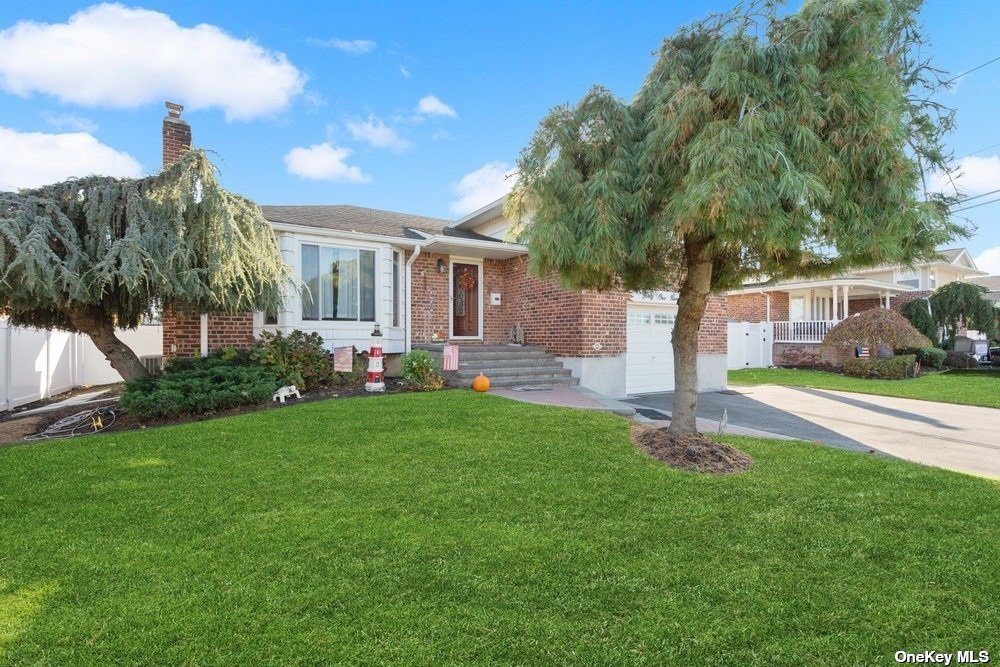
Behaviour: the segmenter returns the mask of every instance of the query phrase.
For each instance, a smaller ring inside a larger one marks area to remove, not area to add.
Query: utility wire
[[[970,69],[942,83],[947,84],[951,83],[964,76],[970,73],[980,69],[995,62],[1000,61],[1000,56],[995,58],[977,66]]]
[[[950,211],[950,213],[955,213],[983,206],[997,202],[1000,202],[1000,198],[997,198],[990,200],[976,204],[970,206],[964,207]]]
[[[965,198],[955,203],[964,204],[969,201],[970,201],[986,196],[1000,192],[1000,188],[994,190],[977,195],[970,197]]]

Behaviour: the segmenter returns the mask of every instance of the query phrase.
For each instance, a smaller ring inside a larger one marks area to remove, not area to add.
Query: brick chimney
[[[190,125],[180,117],[184,107],[179,104],[167,101],[165,105],[167,109],[167,116],[163,119],[162,130],[163,167],[166,167],[180,160],[183,155],[191,148],[192,134]]]

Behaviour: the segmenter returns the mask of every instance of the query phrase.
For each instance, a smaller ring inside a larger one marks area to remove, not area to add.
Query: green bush
[[[915,355],[900,355],[887,359],[873,359],[847,358],[844,363],[844,374],[848,376],[875,379],[905,379],[911,372],[916,360]]]
[[[165,374],[225,366],[258,365],[251,358],[249,350],[228,347],[212,352],[208,357],[174,357],[167,360],[163,370]]]
[[[414,350],[404,355],[401,360],[401,372],[404,378],[411,382],[419,389],[423,391],[430,391],[442,389],[445,384],[438,361],[428,352],[424,350]]]
[[[947,352],[944,362],[944,366],[955,369],[979,368],[979,364],[973,357],[961,352],[956,352],[952,350]]]
[[[945,360],[947,355],[946,351],[936,347],[921,347],[919,348],[904,348],[895,350],[896,355],[915,355],[917,360],[922,366],[932,368],[941,368]]]
[[[272,371],[282,384],[295,386],[301,391],[310,390],[319,385],[328,383],[333,377],[333,363],[330,353],[325,349],[322,337],[315,333],[307,334],[299,330],[295,330],[286,336],[281,333],[262,332],[250,353],[251,359]]]
[[[120,406],[129,413],[141,419],[174,417],[182,415],[199,414],[243,405],[258,404],[270,399],[279,382],[274,373],[267,369],[259,366],[226,362],[219,358],[211,357],[183,364],[171,364],[171,368],[161,376],[133,380],[126,383],[120,401]]]

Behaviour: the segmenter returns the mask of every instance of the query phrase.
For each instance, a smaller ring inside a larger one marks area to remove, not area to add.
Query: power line
[[[950,211],[950,213],[955,213],[983,206],[997,202],[1000,202],[1000,198],[996,198],[991,200],[990,200],[969,206],[957,209]]]
[[[953,82],[958,79],[970,73],[980,69],[995,62],[1000,61],[1000,56],[995,58],[982,64],[972,68],[944,82],[944,84],[948,84]]]
[[[958,203],[964,204],[969,201],[981,198],[982,197],[1000,192],[1000,188],[994,190],[960,200]]]
[[[966,157],[968,157],[984,152],[993,148],[1000,147],[1000,143],[996,143],[991,145],[977,150],[966,154],[965,154],[955,160],[960,160]]]

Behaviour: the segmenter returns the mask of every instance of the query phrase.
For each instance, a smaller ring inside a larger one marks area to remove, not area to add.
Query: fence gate
[[[773,348],[772,323],[729,322],[728,327],[728,369],[732,370],[744,368],[766,368],[773,365]]]

